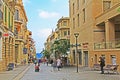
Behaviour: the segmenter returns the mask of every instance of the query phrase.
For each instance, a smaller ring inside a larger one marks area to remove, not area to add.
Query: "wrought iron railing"
[[[94,48],[95,50],[102,49],[116,49],[120,48],[120,39],[118,40],[117,40],[109,42],[104,42],[94,43]]]

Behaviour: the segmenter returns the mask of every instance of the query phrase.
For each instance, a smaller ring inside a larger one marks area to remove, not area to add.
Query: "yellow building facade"
[[[70,30],[69,21],[69,17],[63,17],[59,19],[57,23],[57,26],[54,32],[53,30],[52,32],[48,37],[45,43],[45,50],[47,50],[50,54],[51,55],[50,58],[57,58],[58,55],[55,49],[56,45],[55,47],[55,41],[65,40],[69,40],[70,38]]]
[[[22,1],[23,0],[16,0],[15,4],[16,2],[15,7],[15,15],[14,19],[15,23],[14,22],[15,26],[14,24],[15,28],[15,36],[16,34],[15,39],[15,57],[16,59],[15,60],[16,64],[19,64],[17,65],[21,64],[25,64],[28,59],[28,55],[27,48],[28,50],[27,45],[27,40],[28,36],[27,27],[27,21],[28,21],[25,11]]]
[[[69,21],[69,17],[63,17],[59,19],[57,25],[57,27],[55,31],[58,35],[57,39],[70,39],[70,30]]]
[[[71,55],[73,60],[71,64],[76,64],[77,60],[76,58],[78,57],[78,60],[79,66],[87,66],[92,67],[94,63],[99,63],[98,61],[100,56],[104,56],[105,58],[106,64],[116,64],[120,65],[120,58],[119,60],[120,54],[119,56],[120,50],[119,41],[120,35],[119,37],[120,31],[120,0],[88,0],[90,1],[82,0],[69,0],[70,18],[70,42],[71,44],[75,44],[75,38],[74,33],[79,33],[78,40],[78,44],[80,44],[80,46],[78,46],[78,54],[76,57],[75,47],[71,47],[70,50]],[[119,70],[120,72],[120,68],[119,66]]]
[[[14,30],[14,1],[8,0],[6,1],[0,0],[0,5],[1,3],[0,8],[0,71],[6,70],[8,64],[11,63],[15,63],[15,48],[13,47],[15,47],[14,43],[15,45]]]
[[[46,41],[44,45],[45,46],[45,50],[50,54],[50,58],[55,58],[54,49],[54,42],[57,38],[58,36],[56,32],[55,31],[51,31],[53,32],[48,36]]]

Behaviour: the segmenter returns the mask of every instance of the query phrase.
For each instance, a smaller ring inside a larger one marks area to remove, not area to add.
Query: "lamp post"
[[[78,47],[77,39],[79,35],[79,33],[74,33],[74,35],[76,39],[76,43],[75,48],[76,46],[76,51],[77,63],[77,74],[78,72],[78,52],[77,45]]]

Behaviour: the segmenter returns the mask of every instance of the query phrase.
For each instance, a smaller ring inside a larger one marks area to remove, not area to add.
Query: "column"
[[[106,48],[112,48],[112,44],[114,40],[115,42],[115,27],[114,23],[108,20],[105,22],[105,30],[106,42]]]

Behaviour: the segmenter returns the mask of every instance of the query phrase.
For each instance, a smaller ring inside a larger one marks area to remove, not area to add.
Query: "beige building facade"
[[[15,26],[14,24],[15,28],[16,35],[15,38],[16,38],[15,41],[15,54],[16,60],[15,58],[16,64],[25,64],[25,62],[26,62],[28,58],[27,45],[27,20],[28,22],[27,18],[24,8],[22,1],[23,0],[16,0],[15,11],[15,16],[14,21],[15,19]]]
[[[15,45],[14,30],[14,5],[13,1],[8,1],[10,0],[4,1],[5,0],[0,0],[0,5],[1,3],[0,8],[0,71],[5,70],[6,70],[7,65],[10,63],[14,63],[15,61],[15,54],[14,56],[15,52],[13,51],[15,51],[14,47],[15,47],[14,43]]]
[[[63,17],[58,20],[58,21],[56,30],[55,30],[58,35],[57,39],[69,39],[70,37],[70,30],[69,21],[69,17]]]
[[[100,56],[104,56],[105,58],[106,64],[120,64],[120,58],[119,60],[120,55],[119,54],[120,52],[119,43],[120,45],[119,41],[120,35],[119,37],[120,31],[120,4],[120,0],[69,0],[70,14],[70,42],[71,44],[75,44],[75,38],[74,33],[79,33],[78,40],[78,44],[80,44],[80,46],[78,46],[78,54],[80,55],[76,56],[76,54],[75,47],[71,47],[71,51],[72,61],[74,62],[70,63],[76,65],[77,59],[76,59],[78,56],[78,60],[79,66],[87,66],[92,67],[94,63],[99,63],[98,61]],[[120,72],[120,67],[119,70]]]
[[[28,22],[27,18],[22,1],[23,0],[0,0],[0,71],[4,71],[7,70],[7,65],[8,67],[9,63],[13,63],[15,68],[16,65],[26,64],[29,58],[33,56],[35,56],[36,51],[34,41],[32,38],[32,32],[27,29],[27,20]]]
[[[58,56],[58,54],[56,50],[56,46],[55,41],[66,40],[68,40],[69,42],[70,38],[70,30],[69,21],[69,17],[62,17],[58,20],[57,25],[57,26],[54,32],[53,30],[52,32],[48,37],[45,44],[45,50],[46,50],[52,55],[49,57],[53,58],[57,58]]]

